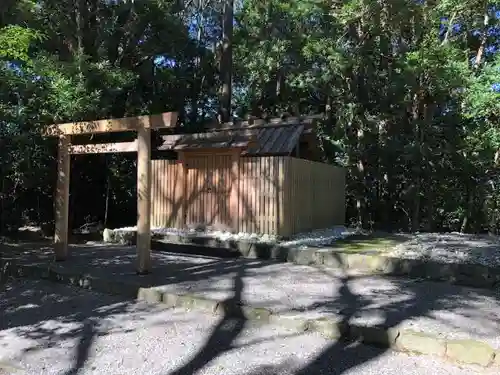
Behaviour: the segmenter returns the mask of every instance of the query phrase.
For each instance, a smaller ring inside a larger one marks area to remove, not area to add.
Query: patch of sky
[[[157,56],[154,60],[154,65],[155,63],[156,67],[169,68],[173,68],[176,66],[176,62],[174,59],[164,56]]]

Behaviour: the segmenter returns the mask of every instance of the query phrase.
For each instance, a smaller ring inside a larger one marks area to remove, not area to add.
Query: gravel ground
[[[226,269],[215,273],[210,272],[211,265],[196,266],[193,271],[199,270],[203,276],[166,283],[157,288],[165,292],[193,294],[205,298],[223,300],[231,297],[241,277],[240,299],[251,306],[268,308],[277,313],[310,318],[333,317],[339,319],[346,314],[351,314],[351,323],[366,325],[381,325],[412,329],[454,339],[475,339],[485,342],[500,350],[500,299],[496,292],[465,288],[444,283],[437,283],[413,280],[351,274],[346,280],[340,272],[332,270],[325,271],[311,267],[286,264],[267,264],[259,262],[247,262],[238,267],[236,262],[225,262]]]
[[[147,286],[155,286],[164,292],[190,294],[205,298],[223,300],[233,297],[236,291],[240,300],[254,307],[263,307],[282,314],[298,314],[307,318],[330,317],[339,318],[347,313],[351,315],[351,322],[362,324],[382,324],[434,333],[452,338],[477,339],[488,343],[500,350],[500,292],[466,288],[448,284],[404,279],[351,274],[347,278],[338,270],[330,270],[286,263],[276,263],[257,260],[237,259],[220,259],[206,256],[184,255],[156,252],[152,253],[154,269],[151,275],[139,277],[135,274],[136,253],[134,247],[96,247],[74,247],[70,261],[53,265],[64,272],[87,273],[95,277],[128,283],[139,282]],[[50,262],[50,256],[43,260],[37,255],[37,262]]]
[[[258,326],[198,313],[124,301],[116,298],[44,282],[20,281],[9,284],[0,293],[0,309],[5,312],[0,324],[0,369],[20,369],[18,373],[38,375],[139,374],[143,375],[156,374],[174,375],[189,374],[298,375],[320,374],[367,375],[371,374],[440,375],[466,375],[496,373],[472,367],[457,367],[432,357],[411,357],[404,354],[365,347],[354,343],[348,344],[329,341],[315,334],[299,334],[273,326]]]
[[[433,260],[448,263],[462,263],[479,264],[494,267],[500,267],[500,236],[475,235],[456,233],[417,233],[409,236],[414,238],[397,245],[386,253],[387,255],[400,258]],[[342,226],[335,227],[297,234],[287,241],[279,242],[284,246],[306,248],[311,246],[318,247],[328,247],[336,241],[362,232],[355,229]],[[213,230],[197,230],[193,229],[185,230],[173,228],[154,228],[152,233],[163,234],[190,235],[194,234],[216,238],[222,241],[233,240],[249,240],[264,243],[279,243],[278,237],[272,235],[251,233],[240,233],[234,234],[227,231]],[[135,232],[137,227],[126,227],[112,230],[114,231]],[[22,230],[35,231],[40,229],[35,227],[27,227]]]
[[[388,255],[401,258],[420,259],[424,259],[450,263],[464,263],[479,264],[487,266],[496,267],[500,267],[500,238],[496,236],[480,235],[472,235],[456,233],[423,233],[414,235],[413,239],[396,246]]]

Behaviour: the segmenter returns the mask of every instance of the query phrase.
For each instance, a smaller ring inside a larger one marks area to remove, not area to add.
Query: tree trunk
[[[469,227],[470,217],[473,209],[474,201],[474,193],[473,188],[471,183],[469,182],[470,186],[467,187],[467,193],[466,191],[467,201],[467,205],[462,222],[460,230],[461,234],[466,232],[468,227]]]
[[[220,62],[220,77],[222,88],[221,86],[220,105],[219,114],[221,123],[230,121],[231,115],[232,78],[232,50],[233,28],[233,8],[234,0],[226,0],[224,6],[223,15],[222,48]]]
[[[5,216],[7,213],[5,207],[5,197],[4,193],[5,187],[5,178],[6,177],[2,176],[2,184],[0,192],[0,234],[4,232],[6,230],[5,223]]]
[[[478,49],[475,61],[475,65],[476,69],[480,65],[484,52],[487,43],[488,33],[488,26],[490,17],[488,11],[488,3],[490,2],[486,2],[485,8],[484,19],[483,24],[484,22],[484,27],[482,31],[481,40],[480,45]]]
[[[416,77],[416,82],[413,94],[412,113],[412,119],[411,124],[413,128],[413,132],[415,147],[414,166],[412,178],[414,178],[415,184],[414,183],[413,204],[411,219],[411,231],[416,233],[420,228],[421,204],[422,176],[422,152],[424,132],[423,125],[428,119],[429,114],[428,101],[428,94],[425,85],[425,75],[422,73]],[[418,15],[413,18],[413,38],[414,45],[422,47],[421,45],[424,39],[425,29],[422,25],[427,25],[428,20],[424,14],[422,18]]]
[[[453,29],[453,24],[456,18],[457,14],[456,12],[449,18],[449,22],[447,26],[447,27],[442,43],[442,45],[446,45],[448,43],[450,35]]]
[[[75,15],[77,46],[77,54],[76,58],[78,63],[78,68],[80,76],[80,79],[82,79],[83,56],[84,54],[84,28],[83,11],[84,7],[83,0],[76,0],[77,3],[75,7]]]
[[[418,93],[414,95],[413,112],[412,119],[413,121],[414,133],[415,151],[413,176],[415,183],[414,187],[412,216],[411,227],[411,231],[414,232],[418,231],[420,226],[420,218],[421,200],[420,196],[421,192],[421,140],[422,132],[420,120],[420,108],[421,100]]]
[[[197,19],[197,53],[199,54],[196,59],[195,69],[195,74],[193,82],[193,86],[191,96],[191,112],[190,121],[194,124],[198,121],[199,104],[200,94],[203,86],[204,76],[202,71],[202,67],[203,57],[201,52],[202,50],[203,22],[204,23],[203,9],[198,9],[199,15]]]

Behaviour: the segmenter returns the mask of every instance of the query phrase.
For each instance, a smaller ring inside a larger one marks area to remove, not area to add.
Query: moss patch
[[[409,235],[382,233],[375,233],[377,234],[358,235],[354,235],[337,241],[329,247],[339,251],[367,253],[375,252],[379,253],[388,251],[397,245],[408,241],[411,239]]]

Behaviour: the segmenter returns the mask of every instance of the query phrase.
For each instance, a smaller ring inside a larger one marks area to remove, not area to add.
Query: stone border
[[[54,282],[75,286],[104,293],[121,296],[154,304],[161,304],[171,308],[175,307],[201,311],[216,314],[229,314],[238,317],[242,312],[248,320],[256,322],[277,324],[289,329],[299,332],[311,331],[316,332],[329,339],[355,339],[365,344],[387,348],[397,351],[416,354],[432,355],[461,364],[476,365],[488,368],[500,368],[500,350],[496,350],[486,343],[476,340],[457,340],[439,337],[422,332],[392,327],[355,325],[336,319],[321,318],[317,319],[309,319],[277,314],[267,308],[246,305],[228,306],[229,302],[203,298],[192,294],[175,294],[162,291],[154,287],[142,287],[140,283],[112,281],[86,275],[73,273],[50,266],[43,266],[39,264],[23,265],[10,260],[0,260],[1,279],[5,282],[10,279],[23,277],[48,280]]]
[[[207,236],[202,237],[195,235],[186,236],[173,234],[153,234],[152,249],[202,255],[207,253],[206,249],[210,247],[210,255],[221,257],[240,257],[288,262],[300,265],[322,266],[347,269],[374,275],[401,276],[406,276],[434,281],[447,282],[458,285],[488,289],[494,289],[500,287],[500,268],[484,266],[479,264],[449,263],[428,260],[399,258],[364,252],[343,251],[332,248],[312,248],[301,249],[297,247],[288,247],[277,244],[255,242],[242,240],[238,241],[233,240],[223,241]],[[106,242],[133,245],[135,241],[135,231],[117,231],[107,230],[108,234],[105,238]]]
[[[332,248],[311,248],[286,247],[278,244],[260,243],[248,241],[222,241],[209,237],[185,236],[169,234],[165,235],[153,235],[152,250],[170,251],[203,255],[207,255],[207,248],[210,248],[210,255],[221,257],[239,257],[287,262],[299,265],[322,266],[333,268],[342,268],[373,275],[400,276],[406,276],[414,278],[422,278],[430,281],[447,282],[458,285],[487,289],[495,289],[500,287],[500,267],[491,267],[478,264],[454,263],[447,263],[428,260],[400,258],[364,252],[343,251]],[[130,238],[135,238],[135,233],[131,232]]]

